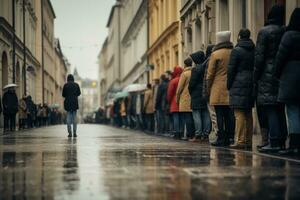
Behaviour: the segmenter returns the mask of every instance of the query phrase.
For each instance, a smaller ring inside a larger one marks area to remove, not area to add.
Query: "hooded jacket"
[[[279,6],[273,6],[268,16],[268,19],[265,26],[259,31],[257,41],[255,53],[254,81],[255,85],[257,88],[257,105],[276,105],[277,101],[279,82],[275,77],[275,67],[274,63],[276,54],[284,31],[283,24],[284,15],[284,11],[283,7]]]
[[[192,67],[185,67],[182,74],[181,74],[178,85],[176,93],[176,101],[178,105],[179,103],[179,112],[192,112],[191,105],[191,97],[188,88],[191,76]]]
[[[172,76],[172,80],[169,82],[167,94],[167,100],[170,105],[170,113],[179,112],[179,107],[176,101],[176,93],[180,77],[180,76],[182,72],[183,71],[181,67],[178,66],[174,68],[174,71]]]
[[[219,105],[229,105],[229,93],[226,86],[227,80],[227,72],[230,56],[233,46],[233,44],[229,41],[228,41],[216,45],[213,50],[213,51],[209,60],[209,64],[208,66],[206,79],[207,83],[207,89],[209,96],[209,101],[210,105],[214,106]]]
[[[276,58],[275,65],[276,77],[280,79],[278,101],[285,103],[294,103],[299,104],[300,100],[300,56],[300,8],[296,8],[291,16],[290,22],[284,35],[281,41],[279,49]]]
[[[227,84],[227,88],[230,94],[230,98],[229,102],[231,107],[241,109],[250,109],[253,107],[254,103],[252,96],[253,88],[253,81],[254,59],[255,45],[251,39],[245,39],[243,40],[239,40],[236,46],[232,51],[228,68]]]
[[[167,112],[168,110],[167,95],[167,91],[169,82],[166,78],[165,80],[161,80],[163,81],[159,84],[157,94],[155,106],[155,110],[160,111]]]
[[[73,111],[77,111],[79,108],[78,102],[78,98],[81,94],[80,88],[78,84],[74,82],[74,78],[73,75],[68,75],[67,79],[67,83],[64,85],[62,95],[65,98],[64,103],[64,107],[67,112]]]
[[[205,97],[203,97],[202,88],[203,90],[203,82],[205,71],[205,65],[203,65],[204,60],[205,62],[205,57],[204,52],[200,51],[190,55],[190,56],[196,65],[192,70],[191,77],[189,84],[189,91],[191,98],[191,106],[193,110],[201,109],[207,107],[207,102]]]

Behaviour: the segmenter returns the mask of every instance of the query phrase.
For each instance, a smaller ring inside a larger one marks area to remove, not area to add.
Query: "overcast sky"
[[[72,71],[75,67],[78,69],[79,75],[85,78],[89,78],[96,79],[98,70],[97,57],[100,51],[103,42],[107,35],[106,25],[111,8],[115,2],[115,0],[51,0],[56,14],[55,25],[55,36],[59,38],[61,43],[62,49],[72,66]]]

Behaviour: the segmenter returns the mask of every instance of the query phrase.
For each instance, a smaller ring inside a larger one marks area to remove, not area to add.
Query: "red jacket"
[[[182,72],[183,71],[181,67],[178,66],[174,68],[173,77],[168,86],[167,99],[167,100],[170,105],[170,113],[179,112],[179,106],[176,101],[176,93],[180,77],[180,76]]]

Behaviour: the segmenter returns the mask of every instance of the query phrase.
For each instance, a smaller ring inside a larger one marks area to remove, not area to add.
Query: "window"
[[[220,5],[218,6],[220,6],[219,10],[220,14],[219,16],[220,26],[220,31],[224,31],[229,30],[229,11],[228,0],[220,0]]]

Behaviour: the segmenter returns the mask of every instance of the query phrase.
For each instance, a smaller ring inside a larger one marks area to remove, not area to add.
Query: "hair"
[[[164,74],[163,73],[160,77],[161,80],[163,81],[167,80],[167,76]]]
[[[244,28],[239,31],[239,35],[240,39],[249,39],[251,35],[251,33],[249,29],[245,28]]]
[[[172,75],[174,73],[170,70],[167,70],[165,73],[169,75]]]
[[[184,60],[185,67],[191,67],[193,63],[193,60],[189,57]]]
[[[147,85],[148,90],[149,89],[153,88],[152,87],[152,86],[149,82]]]

